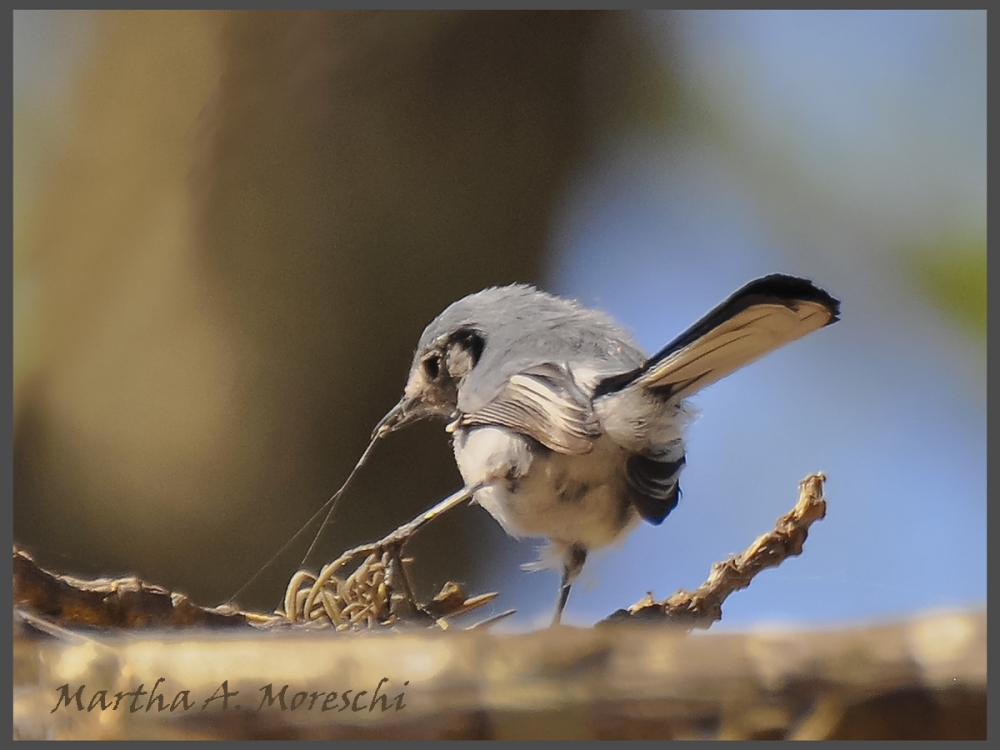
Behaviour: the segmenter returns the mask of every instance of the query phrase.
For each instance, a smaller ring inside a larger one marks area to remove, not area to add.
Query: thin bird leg
[[[566,604],[570,590],[571,584],[567,579],[567,575],[564,570],[560,588],[560,592],[551,626],[559,625],[561,620],[561,616]]]
[[[378,544],[387,548],[391,559],[396,563],[395,569],[405,597],[410,606],[414,608],[417,606],[401,557],[402,548],[409,539],[423,526],[458,505],[472,498],[475,493],[483,485],[477,485],[472,487],[466,486],[457,492],[448,497],[412,521],[398,528]]]
[[[410,522],[399,527],[391,533],[377,542],[361,545],[345,552],[336,560],[322,569],[330,575],[344,565],[359,557],[365,557],[375,554],[381,556],[387,553],[390,561],[400,558],[403,547],[419,529],[442,514],[473,497],[476,492],[483,487],[483,483],[472,486],[465,486]],[[412,592],[406,580],[404,584],[404,595],[414,605]],[[308,606],[306,612],[311,607],[313,598],[318,588],[313,583],[313,590],[306,602]],[[402,563],[400,559],[397,570],[404,576]]]
[[[559,596],[552,623],[553,627],[561,622],[561,616],[567,602],[571,586],[573,582],[579,574],[586,560],[587,550],[582,545],[574,544],[568,548],[565,556]]]
[[[345,552],[332,564],[338,567],[360,556],[401,549],[418,530],[428,523],[449,510],[472,498],[476,491],[482,488],[483,484],[479,484],[471,487],[467,486],[446,498],[435,506],[411,521],[399,527],[379,541],[362,545]]]
[[[466,486],[443,500],[435,506],[413,520],[399,527],[384,539],[377,543],[381,547],[388,547],[393,545],[405,543],[422,527],[439,516],[456,506],[471,499],[477,491],[483,487],[485,483],[481,483],[473,486]]]

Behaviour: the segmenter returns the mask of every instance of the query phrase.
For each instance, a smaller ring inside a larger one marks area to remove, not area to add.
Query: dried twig
[[[755,576],[765,569],[779,565],[787,557],[799,555],[811,524],[825,516],[826,502],[823,493],[824,474],[818,473],[807,476],[799,485],[800,495],[798,502],[791,511],[778,519],[773,530],[759,537],[743,553],[714,564],[707,580],[693,592],[679,591],[662,602],[656,602],[650,593],[642,600],[626,610],[618,610],[603,622],[616,622],[633,619],[664,621],[682,626],[689,630],[697,628],[704,629],[722,618],[722,604],[731,593],[747,587]]]
[[[29,555],[15,546],[13,552],[13,599],[15,604],[63,626],[135,627],[154,626],[239,626],[247,624],[246,618],[233,607],[205,608],[194,604],[184,595],[157,585],[147,583],[134,576],[125,578],[102,578],[89,580],[56,574],[39,567]]]
[[[495,593],[471,597],[458,585],[449,582],[429,604],[417,604],[405,573],[402,549],[418,530],[448,510],[469,499],[477,488],[465,488],[379,541],[349,550],[319,572],[297,571],[287,587],[283,610],[271,615],[241,611],[232,606],[205,608],[193,604],[185,596],[134,578],[86,580],[54,574],[39,568],[27,554],[14,548],[14,603],[58,624],[116,627],[207,625],[250,625],[265,627],[293,624],[334,628],[341,630],[393,626],[405,621],[448,629],[448,619],[482,606],[496,597]],[[648,596],[627,610],[619,610],[604,622],[639,619],[676,623],[688,629],[705,628],[721,618],[721,605],[732,592],[747,587],[757,573],[801,552],[810,525],[825,515],[826,504],[822,495],[824,476],[816,473],[800,482],[800,500],[793,510],[778,520],[774,530],[758,538],[744,553],[714,565],[707,581],[694,592],[679,591],[661,603]],[[485,627],[510,614],[504,613],[479,624]],[[344,578],[344,571],[356,562],[356,567]]]

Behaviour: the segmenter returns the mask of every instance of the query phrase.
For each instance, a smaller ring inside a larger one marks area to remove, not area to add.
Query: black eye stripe
[[[449,337],[450,344],[458,344],[469,353],[472,358],[473,366],[479,362],[485,345],[485,341],[483,337],[479,332],[472,329],[460,329]]]

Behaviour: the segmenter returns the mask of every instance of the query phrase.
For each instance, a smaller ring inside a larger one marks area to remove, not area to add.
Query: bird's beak
[[[405,420],[405,408],[408,400],[404,397],[401,401],[394,406],[379,422],[374,429],[372,435],[372,440],[380,439],[402,426]]]
[[[429,411],[417,400],[408,398],[404,396],[380,421],[376,426],[372,434],[373,440],[382,438],[406,425],[419,420],[430,415]]]

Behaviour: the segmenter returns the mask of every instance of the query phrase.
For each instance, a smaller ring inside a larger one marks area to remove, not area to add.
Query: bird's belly
[[[624,534],[636,524],[639,518],[628,499],[623,471],[625,456],[621,448],[608,438],[599,439],[590,453],[579,455],[569,455],[551,451],[505,429],[489,427],[479,427],[454,436],[456,460],[465,482],[470,485],[485,481],[493,482],[476,493],[475,500],[496,518],[507,533],[513,536],[547,537],[553,541],[581,545],[588,549],[605,546]]]

